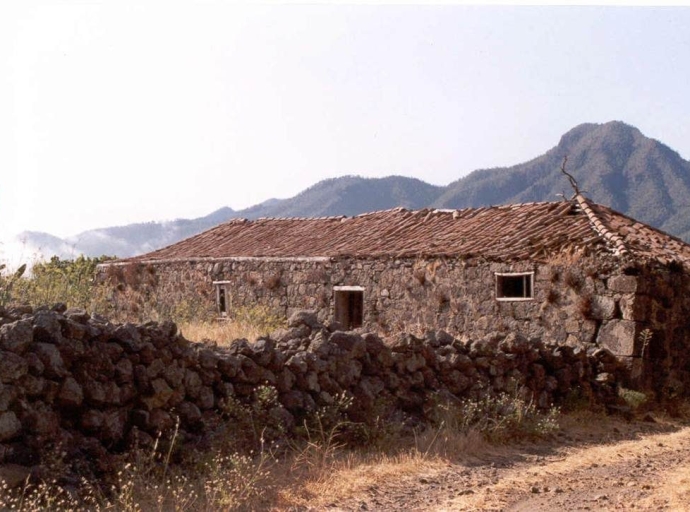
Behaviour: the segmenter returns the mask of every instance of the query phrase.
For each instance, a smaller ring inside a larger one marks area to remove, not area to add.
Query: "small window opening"
[[[528,273],[496,273],[496,296],[497,300],[529,300],[533,299],[533,280],[534,272]]]
[[[218,294],[218,305],[219,311],[221,315],[226,315],[227,313],[226,298],[226,292],[224,287],[219,287]]]
[[[364,291],[363,287],[347,286],[334,287],[334,300],[335,308],[334,317],[335,321],[342,325],[344,329],[348,330],[361,327],[363,323],[364,299]]]
[[[216,289],[216,303],[217,309],[219,316],[224,317],[228,316],[229,304],[229,300],[228,293],[226,288],[227,282],[221,281],[223,282],[215,282],[213,283]]]

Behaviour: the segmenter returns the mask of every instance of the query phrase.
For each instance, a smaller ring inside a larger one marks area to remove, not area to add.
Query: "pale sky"
[[[0,7],[0,238],[31,229],[66,237],[90,228],[203,215],[225,205],[238,210],[273,197],[287,198],[322,179],[350,174],[369,176],[405,175],[444,185],[476,169],[517,164],[538,156],[556,144],[563,133],[581,123],[624,120],[690,158],[690,7],[530,7],[438,5],[254,5],[219,2],[120,1],[100,2],[40,2],[3,0]]]

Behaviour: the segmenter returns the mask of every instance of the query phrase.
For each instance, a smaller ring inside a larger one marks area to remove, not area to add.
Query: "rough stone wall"
[[[193,296],[213,309],[216,298],[212,281],[227,281],[228,307],[231,315],[233,309],[262,304],[287,317],[296,310],[307,309],[316,310],[320,320],[326,322],[333,318],[333,286],[350,285],[364,287],[365,327],[378,332],[424,332],[430,328],[441,328],[457,336],[478,337],[494,331],[511,332],[570,345],[597,343],[623,356],[631,355],[637,331],[633,317],[637,313],[634,304],[637,277],[625,275],[618,266],[604,260],[582,258],[569,261],[496,263],[477,258],[464,260],[455,258],[409,259],[343,259],[319,261],[239,259],[211,262],[180,262],[155,264],[150,271],[155,274],[155,284],[172,303]],[[534,301],[502,301],[495,300],[495,272],[534,272]]]
[[[624,317],[635,319],[638,334],[634,349],[644,363],[643,383],[650,387],[654,387],[666,397],[690,393],[690,277],[677,266],[672,265],[668,267],[647,267],[642,269],[636,282],[635,297],[632,306],[624,313]],[[650,337],[646,343],[640,333],[647,329]]]
[[[239,339],[226,349],[188,342],[178,334],[173,323],[112,324],[102,318],[59,306],[52,309],[0,309],[0,464],[36,465],[58,445],[68,460],[89,460],[95,474],[112,469],[111,456],[174,426],[175,416],[180,418],[180,438],[193,444],[221,420],[227,400],[250,401],[258,385],[268,384],[277,390],[279,403],[272,412],[284,423],[287,432],[315,408],[329,404],[343,391],[355,399],[350,418],[361,422],[377,415],[372,413],[381,400],[387,400],[395,410],[421,418],[431,396],[448,392],[460,398],[521,389],[542,408],[561,401],[574,391],[601,403],[615,401],[619,364],[608,350],[556,346],[512,333],[506,336],[494,334],[473,341],[456,339],[442,330],[421,339],[407,334],[388,346],[374,333],[332,331],[319,323],[314,313],[298,312],[289,319],[289,328],[251,344]]]

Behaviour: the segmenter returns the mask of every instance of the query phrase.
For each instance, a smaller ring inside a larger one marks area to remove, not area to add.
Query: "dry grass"
[[[424,472],[433,472],[441,469],[447,465],[439,458],[426,457],[414,450],[397,456],[351,453],[334,462],[327,470],[303,479],[284,489],[279,493],[277,505],[282,508],[311,506],[319,509],[334,503],[353,499],[362,494],[368,489]]]
[[[246,339],[252,341],[265,334],[259,327],[240,322],[229,320],[221,320],[209,322],[185,322],[178,325],[180,331],[185,338],[191,341],[202,342],[214,342],[221,346],[229,345],[233,340],[240,339]]]
[[[480,434],[430,433],[409,442],[414,443],[385,453],[376,450],[352,451],[337,445],[305,446],[279,458],[268,449],[252,457],[235,454],[215,456],[199,463],[194,471],[173,466],[161,465],[162,458],[145,453],[136,463],[127,463],[119,473],[119,492],[109,497],[87,485],[88,493],[78,500],[53,483],[42,484],[13,497],[8,493],[0,496],[0,509],[34,511],[49,509],[58,511],[77,510],[107,510],[129,512],[154,510],[159,511],[213,512],[240,510],[280,510],[306,506],[320,508],[336,502],[353,499],[373,486],[382,486],[424,473],[431,474],[441,471],[448,466],[448,460],[440,454],[456,451],[455,456],[474,455],[491,448],[482,441]]]
[[[383,450],[348,451],[344,450],[333,457],[328,464],[314,465],[308,461],[291,465],[293,481],[276,493],[276,504],[279,508],[300,507],[306,506],[320,508],[326,507],[334,503],[351,500],[373,488],[405,487],[407,479],[420,474],[432,474],[442,471],[448,467],[449,462],[456,462],[489,456],[499,448],[488,444],[477,430],[463,433],[446,428],[428,430],[413,439],[399,440],[398,446],[390,446]],[[292,461],[301,461],[300,453]]]
[[[178,326],[183,336],[192,341],[203,342],[214,342],[221,346],[229,345],[235,339],[246,339],[253,342],[258,338],[269,334],[279,328],[284,327],[285,319],[277,316],[267,309],[260,306],[235,310],[233,318],[222,320],[201,321],[197,320],[180,322]]]

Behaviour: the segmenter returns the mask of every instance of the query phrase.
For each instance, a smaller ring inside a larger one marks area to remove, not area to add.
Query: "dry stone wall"
[[[635,353],[640,355],[640,372],[643,385],[656,388],[663,397],[671,397],[690,394],[690,277],[677,266],[662,268],[643,268],[635,283],[634,301],[624,304],[622,318],[635,321],[638,332],[648,334],[648,336],[637,336],[634,348]]]
[[[193,343],[182,337],[173,323],[113,324],[102,318],[59,305],[51,309],[0,309],[0,468],[9,464],[30,468],[38,465],[54,450],[59,449],[66,461],[83,461],[96,476],[112,469],[117,454],[172,428],[179,417],[180,438],[198,447],[206,434],[223,422],[229,402],[250,403],[261,385],[274,388],[278,399],[269,413],[280,421],[287,433],[318,408],[329,405],[343,392],[355,401],[348,412],[352,420],[367,422],[385,401],[396,418],[424,419],[426,404],[441,392],[460,398],[517,390],[535,399],[540,408],[559,403],[574,392],[600,403],[616,402],[616,387],[622,371],[615,357],[607,350],[552,345],[514,333],[461,340],[439,330],[422,339],[406,334],[387,344],[372,332],[345,332],[326,328],[312,312],[296,312],[290,319],[288,328],[252,343],[239,339],[226,348]]]

